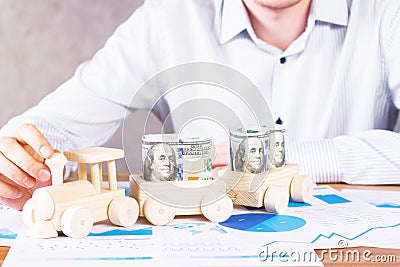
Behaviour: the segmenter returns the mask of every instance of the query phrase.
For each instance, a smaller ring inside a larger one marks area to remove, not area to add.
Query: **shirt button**
[[[286,57],[282,57],[281,59],[280,57],[280,63],[283,64],[286,62]]]

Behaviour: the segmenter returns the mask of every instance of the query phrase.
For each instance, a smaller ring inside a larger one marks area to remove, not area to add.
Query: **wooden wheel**
[[[287,187],[281,186],[272,185],[267,188],[267,189],[264,196],[264,206],[266,210],[266,211],[270,212],[279,213],[284,211],[288,208],[289,196],[289,190]]]
[[[41,219],[37,220],[36,220],[34,224],[31,228],[31,229],[30,233],[32,237],[37,238],[50,238],[57,237],[58,235],[58,233],[55,228],[52,222],[50,221],[39,220]]]
[[[31,237],[36,238],[48,238],[57,237],[58,233],[55,228],[52,222],[50,221],[43,220],[36,218],[35,213],[33,206],[33,199],[31,198],[24,204],[22,212],[22,217],[24,224],[28,226],[30,229],[30,233]]]
[[[54,214],[55,210],[55,205],[52,194],[47,190],[40,188],[39,190],[35,190],[32,196],[32,204],[35,211],[35,217],[36,217],[42,220],[48,220],[52,218]]]
[[[167,224],[173,220],[175,216],[176,213],[175,208],[166,205],[158,202],[158,201],[151,199],[147,199],[144,204],[143,207],[143,212],[147,220],[154,225],[163,225]]]
[[[312,194],[313,186],[311,178],[307,176],[303,176],[297,175],[292,179],[290,187],[290,195],[293,201],[298,202],[306,202],[311,200],[312,196]]]
[[[63,213],[61,217],[61,229],[65,235],[75,238],[81,238],[87,236],[90,232],[93,226],[93,217],[90,210],[82,207],[77,206],[73,206],[66,209]]]
[[[30,227],[34,225],[35,221],[35,215],[33,207],[33,201],[31,197],[24,205],[22,211],[22,217],[24,224]]]
[[[203,215],[209,220],[213,222],[222,222],[227,220],[231,215],[233,208],[233,204],[231,199],[226,195],[220,199],[216,200],[218,196],[212,195],[208,195],[202,199],[201,204],[201,210]]]
[[[114,224],[120,226],[127,227],[133,225],[137,221],[139,214],[139,205],[135,199],[129,197],[121,196],[122,197],[117,197],[112,200],[108,208],[108,216],[110,221]]]

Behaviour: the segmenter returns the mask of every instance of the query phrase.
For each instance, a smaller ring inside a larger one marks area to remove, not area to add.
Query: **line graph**
[[[400,223],[398,223],[393,225],[383,226],[372,227],[352,237],[350,237],[334,232],[333,232],[329,235],[320,234],[310,242],[302,242],[286,240],[278,240],[272,241],[261,246],[268,246],[274,244],[280,243],[301,244],[313,244],[315,243],[322,238],[331,239],[336,236],[346,240],[351,241],[355,240],[368,233],[374,230],[381,229],[386,229],[400,227]]]

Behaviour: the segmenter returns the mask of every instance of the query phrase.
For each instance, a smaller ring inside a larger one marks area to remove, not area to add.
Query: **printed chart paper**
[[[76,263],[80,266],[182,266],[232,266],[305,265],[309,266],[321,264],[313,250],[315,248],[380,245],[385,246],[398,243],[400,234],[400,217],[386,210],[361,201],[355,201],[339,192],[328,187],[319,187],[314,189],[314,197],[310,203],[290,203],[290,207],[286,212],[279,214],[271,214],[262,209],[243,207],[235,207],[234,213],[227,221],[220,223],[211,223],[201,216],[179,216],[166,226],[151,226],[143,217],[133,226],[127,229],[112,226],[107,222],[96,224],[91,234],[85,239],[73,239],[66,237],[47,239],[32,239],[22,232],[12,247],[4,263],[4,267],[19,266],[72,266]],[[0,218],[4,218],[2,213]]]

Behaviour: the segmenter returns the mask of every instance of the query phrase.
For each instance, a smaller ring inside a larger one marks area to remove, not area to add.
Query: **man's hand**
[[[220,143],[215,145],[215,157],[214,157],[212,165],[213,169],[213,176],[215,177],[219,177],[221,173],[225,173],[223,172],[228,168],[229,164],[230,155],[229,154],[229,144],[227,143]]]
[[[0,137],[0,203],[7,206],[20,210],[33,193],[34,189],[51,184],[51,176],[49,168],[44,164],[44,160],[53,154],[53,148],[43,135],[35,126],[28,124],[24,124],[18,130],[17,137]]]

